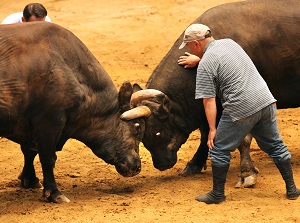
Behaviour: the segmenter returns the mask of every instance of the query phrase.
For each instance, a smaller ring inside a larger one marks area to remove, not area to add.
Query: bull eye
[[[157,132],[156,135],[158,137],[162,134],[159,132]]]
[[[137,132],[138,131],[139,133],[140,129],[140,124],[139,123],[135,123],[134,126]]]

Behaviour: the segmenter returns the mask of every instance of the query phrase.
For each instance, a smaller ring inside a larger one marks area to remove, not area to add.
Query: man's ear
[[[25,19],[22,15],[22,21],[23,23],[27,21]]]
[[[198,47],[201,46],[200,41],[194,40],[193,39],[194,44]]]

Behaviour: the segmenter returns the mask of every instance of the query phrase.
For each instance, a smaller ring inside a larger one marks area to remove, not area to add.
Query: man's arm
[[[216,135],[216,118],[217,114],[216,99],[214,98],[203,98],[203,102],[206,115],[209,126],[209,132],[207,144],[210,149],[212,149],[214,146],[214,139]]]

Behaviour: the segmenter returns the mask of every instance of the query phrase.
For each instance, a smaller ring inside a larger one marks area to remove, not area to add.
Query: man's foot
[[[219,196],[217,195],[212,191],[208,193],[207,194],[195,196],[197,197],[195,199],[200,202],[205,202],[207,204],[218,204],[226,200],[226,196],[224,195]]]

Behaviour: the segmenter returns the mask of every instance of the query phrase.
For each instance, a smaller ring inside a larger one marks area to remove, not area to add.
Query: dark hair
[[[24,17],[26,21],[28,21],[30,17],[34,15],[37,18],[43,18],[47,16],[47,11],[43,5],[39,3],[31,3],[27,5],[26,5],[23,11],[23,17]]]
[[[205,38],[213,37],[212,36],[212,34],[210,30],[209,29],[207,34],[205,34]]]

